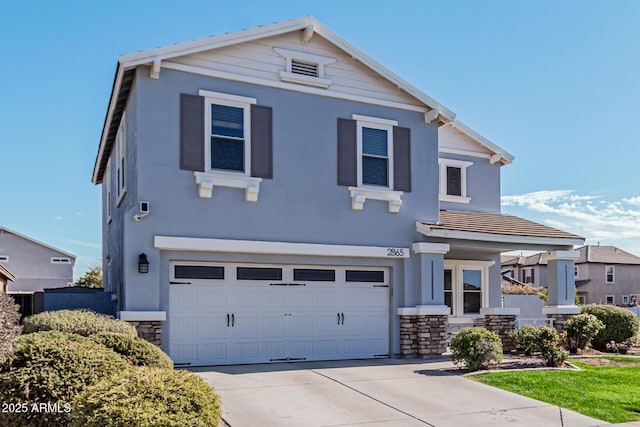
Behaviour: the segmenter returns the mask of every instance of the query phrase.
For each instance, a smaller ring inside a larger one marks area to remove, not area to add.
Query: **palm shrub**
[[[86,336],[104,332],[111,332],[137,336],[137,332],[134,326],[124,321],[116,319],[110,316],[89,310],[59,310],[40,313],[25,318],[24,322],[23,333],[27,334],[40,331],[54,330]]]
[[[185,371],[178,371],[156,368],[140,367],[131,372],[125,372],[89,387],[74,400],[73,427],[100,427],[104,426],[119,427],[149,427],[162,426],[167,427],[200,426],[204,427],[217,426],[220,420],[221,412],[220,398],[210,386],[195,374]]]
[[[133,366],[143,366],[173,369],[173,363],[167,354],[163,352],[160,348],[141,338],[118,333],[101,333],[89,337],[94,341],[103,345],[119,354]]]
[[[458,332],[451,341],[450,347],[452,352],[452,359],[455,364],[464,364],[466,368],[472,371],[481,369],[485,369],[491,364],[497,364],[501,362],[503,354],[501,338],[495,333],[483,328],[465,328]]]
[[[610,305],[593,305],[582,307],[582,312],[594,315],[602,322],[604,326],[596,335],[592,341],[593,347],[599,350],[606,351],[606,345],[612,341],[619,343],[627,341],[635,343],[638,333],[638,317],[634,314],[626,309]]]
[[[0,293],[0,362],[7,358],[9,356],[14,353],[15,349],[14,345],[20,335],[21,327],[19,323],[20,319],[19,306],[15,302],[12,297],[4,293]]]
[[[48,403],[53,404],[57,403],[62,406],[55,412],[46,412],[28,411],[24,413],[0,413],[0,425],[31,426],[50,426],[65,425],[72,409],[71,403],[77,394],[85,388],[115,374],[125,372],[131,369],[124,359],[116,353],[89,339],[78,335],[54,331],[45,331],[20,336],[16,345],[16,352],[0,365],[0,402],[26,403],[30,409],[33,404]]]
[[[596,316],[586,313],[585,313],[571,317],[566,323],[564,331],[566,332],[567,342],[570,351],[575,352],[578,350],[586,349],[597,334],[605,325]]]

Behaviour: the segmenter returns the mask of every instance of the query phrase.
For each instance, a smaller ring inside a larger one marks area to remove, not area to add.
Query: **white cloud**
[[[548,191],[540,191],[517,195],[503,196],[502,203],[506,212],[513,213],[548,225],[584,236],[590,244],[600,241],[604,244],[613,245],[640,254],[640,196],[615,200],[607,200],[602,196],[577,194],[574,190],[552,190]]]
[[[80,246],[84,247],[100,249],[102,248],[101,244],[98,243],[85,241],[72,239],[66,239],[67,242]]]

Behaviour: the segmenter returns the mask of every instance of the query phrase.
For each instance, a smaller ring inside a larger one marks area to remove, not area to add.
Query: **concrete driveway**
[[[263,427],[377,426],[403,427],[422,426],[519,426],[549,426],[580,427],[606,425],[603,421],[587,417],[574,412],[487,386],[445,371],[452,366],[448,359],[430,360],[411,360],[383,359],[328,362],[312,362],[196,368],[189,369],[202,377],[218,391],[223,401],[223,417],[231,427]]]

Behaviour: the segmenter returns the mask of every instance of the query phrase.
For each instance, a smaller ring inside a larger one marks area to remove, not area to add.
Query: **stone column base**
[[[517,342],[508,334],[517,329],[517,315],[486,314],[484,317],[484,328],[495,333],[499,336],[502,342],[503,352],[509,352],[517,349]]]
[[[161,346],[162,326],[162,321],[127,321],[136,328],[139,337],[144,339],[159,347]]]
[[[417,356],[440,355],[446,352],[447,346],[447,339],[448,319],[448,315],[400,315],[401,341],[401,354],[406,357]]]

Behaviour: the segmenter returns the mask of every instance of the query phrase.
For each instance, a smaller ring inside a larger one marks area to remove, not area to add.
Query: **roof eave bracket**
[[[313,24],[309,24],[303,31],[302,38],[302,43],[306,44],[310,42],[315,32],[315,28]]]
[[[159,57],[155,57],[153,61],[151,66],[150,73],[150,78],[155,79],[159,79],[160,72],[161,66],[161,60]]]

